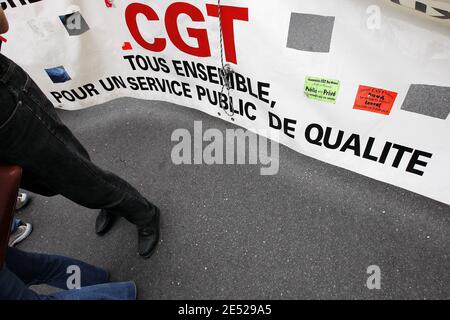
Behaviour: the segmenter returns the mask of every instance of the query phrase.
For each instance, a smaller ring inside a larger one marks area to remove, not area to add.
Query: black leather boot
[[[112,227],[116,221],[118,217],[114,214],[104,209],[102,209],[99,213],[96,220],[95,227],[95,231],[97,235],[101,236],[107,233]]]
[[[154,209],[154,213],[149,223],[139,226],[138,227],[138,249],[139,255],[146,259],[150,258],[155,251],[160,239],[160,210],[156,206],[152,205]]]

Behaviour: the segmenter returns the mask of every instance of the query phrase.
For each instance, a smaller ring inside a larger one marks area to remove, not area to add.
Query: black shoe
[[[101,236],[107,233],[112,227],[117,219],[117,217],[115,214],[111,213],[104,209],[102,209],[99,213],[96,220],[95,226],[95,230],[96,234]]]
[[[138,227],[138,247],[139,255],[145,259],[150,258],[156,249],[159,242],[160,236],[160,209],[154,206],[155,210],[155,214],[151,220],[148,224],[144,226]]]

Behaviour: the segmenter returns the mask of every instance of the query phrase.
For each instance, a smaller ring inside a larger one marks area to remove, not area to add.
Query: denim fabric
[[[11,234],[15,233],[17,230],[22,221],[20,219],[14,218],[12,223],[11,230]]]
[[[108,283],[109,276],[108,272],[100,268],[85,263],[81,261],[61,256],[32,253],[28,253],[14,248],[8,248],[5,265],[0,272],[0,300],[134,300],[136,297],[136,288],[134,282]],[[30,286],[44,284],[64,290],[47,295],[41,295],[29,289]],[[70,277],[74,273],[70,270],[74,266],[79,267],[80,283],[80,289],[74,289],[68,290],[68,281],[70,284]]]
[[[92,162],[86,150],[67,127],[63,124],[56,113],[53,105],[23,69],[0,53],[0,122],[0,162],[19,165],[23,168],[22,188],[46,196],[51,196],[59,194],[83,206],[93,209],[105,209],[124,217],[129,221],[139,226],[145,225],[150,221],[155,209],[135,188],[114,174],[101,169]]]

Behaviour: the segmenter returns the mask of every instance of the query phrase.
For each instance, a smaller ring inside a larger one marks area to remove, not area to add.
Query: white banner
[[[243,127],[261,129],[278,134],[281,143],[303,154],[418,193],[450,205],[450,1],[374,0],[232,0],[222,1],[223,59],[234,71],[231,80],[234,117],[226,115],[232,113],[227,94],[222,95],[219,13],[217,2],[197,0],[186,2],[148,0],[144,1],[76,0],[12,0],[1,2],[10,21],[10,32],[3,36],[2,52],[25,68],[57,107],[69,110],[81,109],[123,96],[155,100],[162,100],[197,109]],[[398,4],[412,8],[416,11],[402,8]]]

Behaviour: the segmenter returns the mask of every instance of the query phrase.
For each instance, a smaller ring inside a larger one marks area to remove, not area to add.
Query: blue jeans
[[[102,269],[77,260],[61,256],[32,253],[28,253],[14,248],[8,248],[5,265],[0,271],[0,300],[132,300],[136,299],[136,285],[132,282],[112,283],[108,283],[109,273]],[[29,289],[30,286],[44,284],[64,290],[56,293],[45,295],[41,295]],[[74,266],[79,272],[79,281],[80,289],[75,289],[67,290],[69,284],[77,283],[72,281],[74,274]]]
[[[17,229],[21,223],[22,221],[20,219],[14,218],[12,223],[11,230],[11,234],[15,233],[17,230]]]

